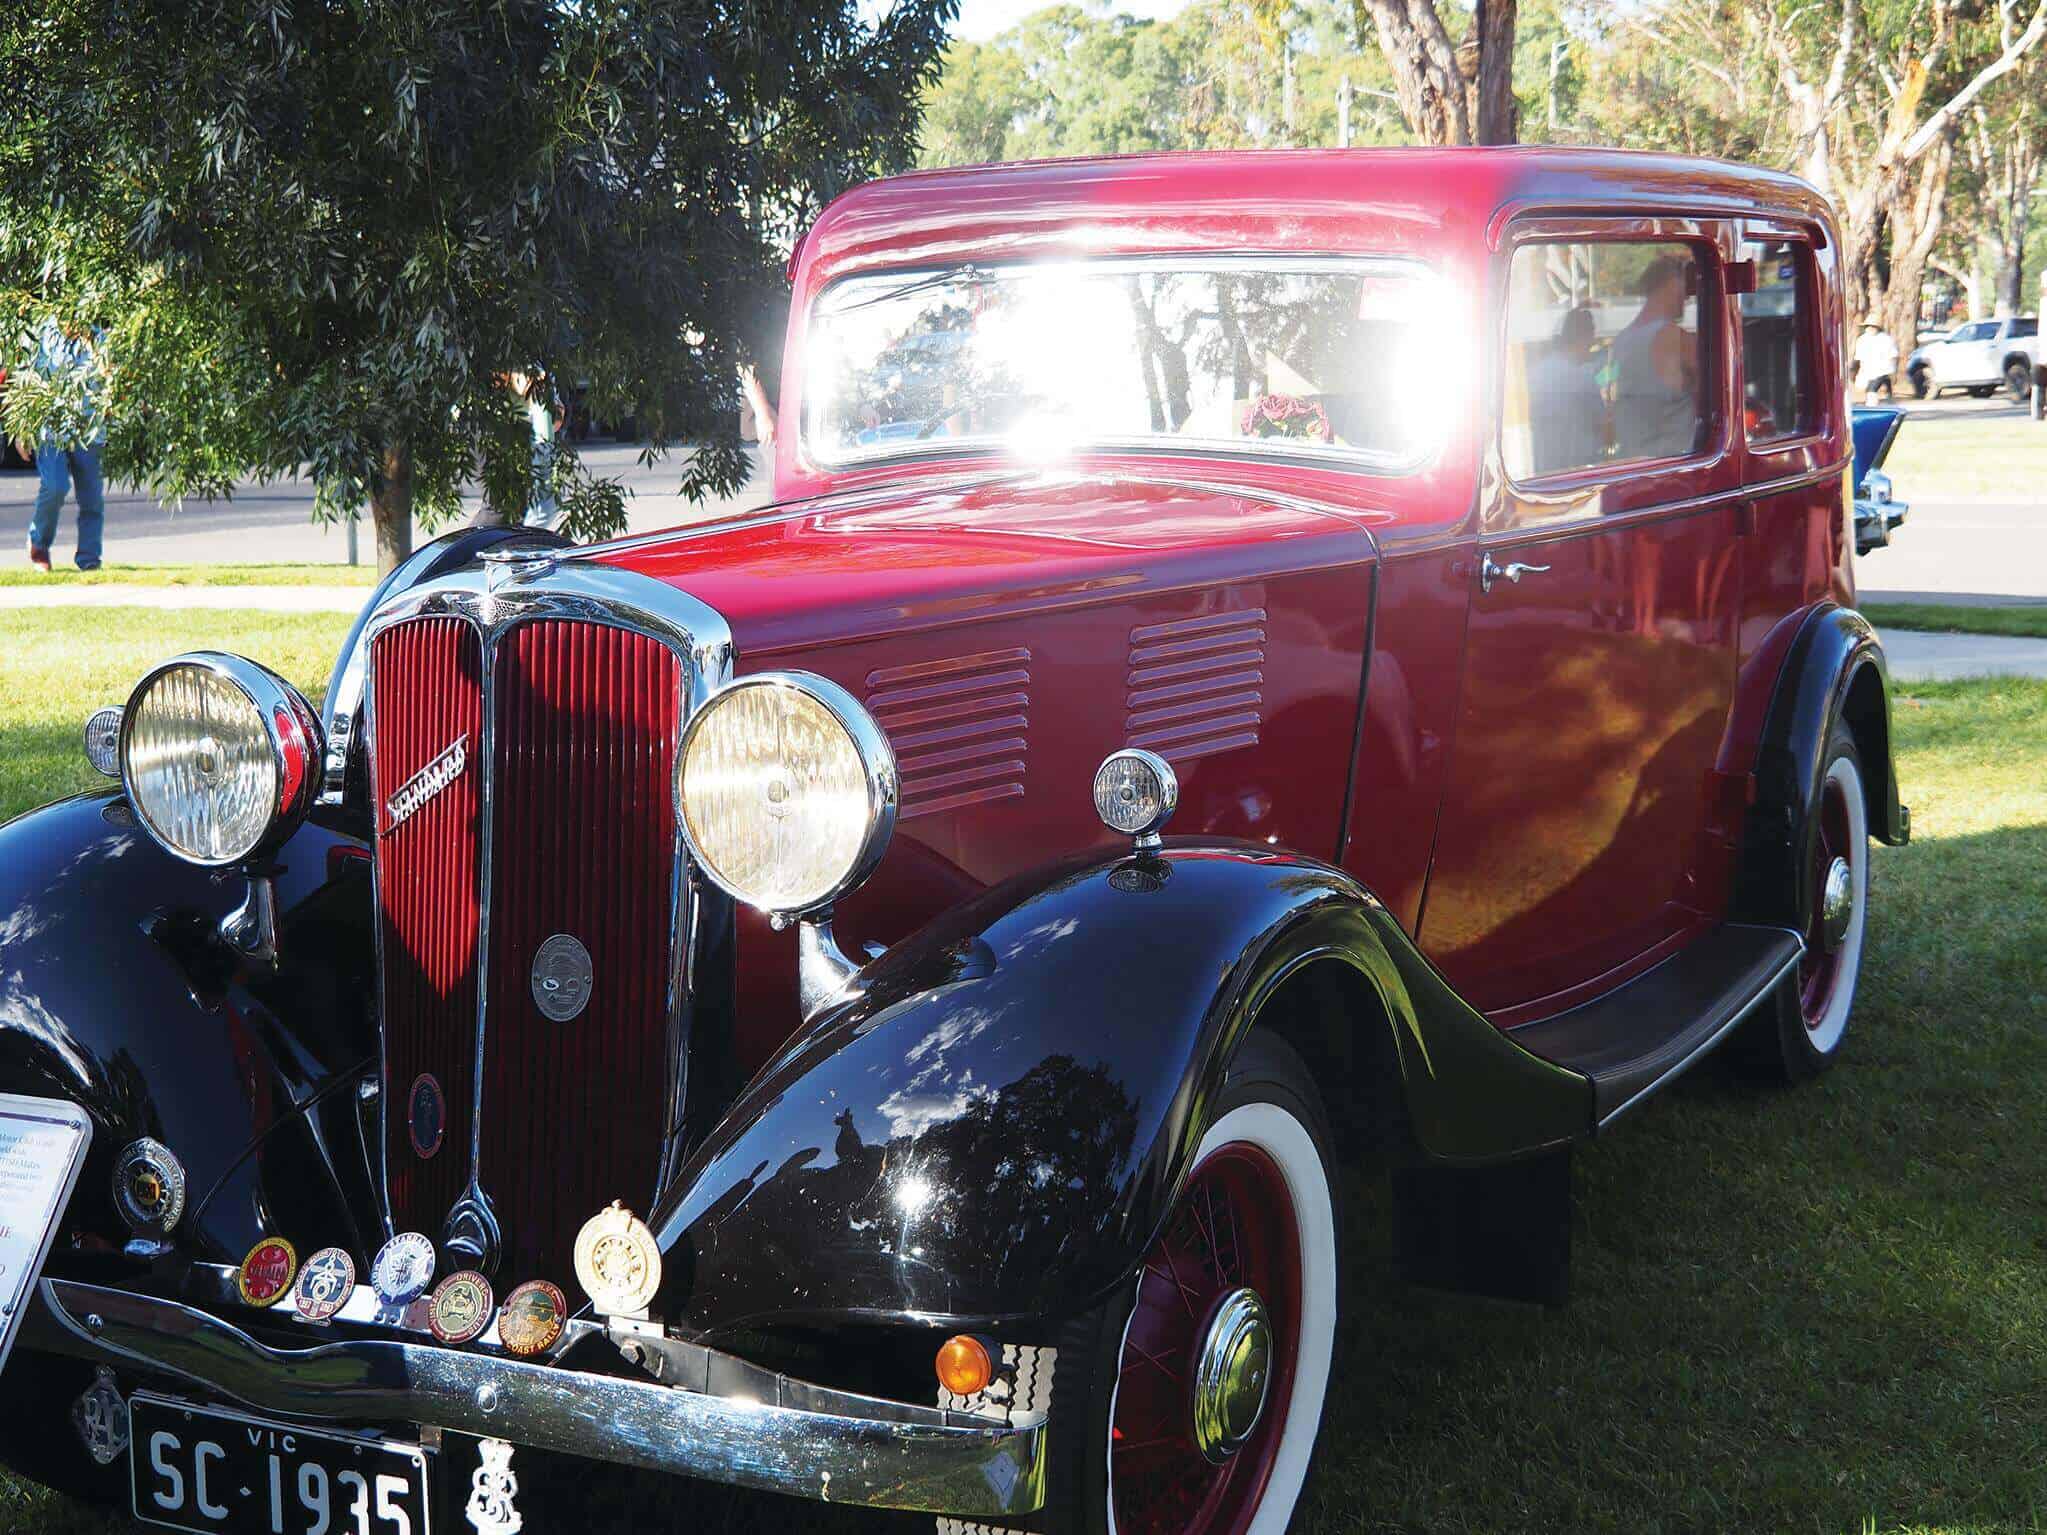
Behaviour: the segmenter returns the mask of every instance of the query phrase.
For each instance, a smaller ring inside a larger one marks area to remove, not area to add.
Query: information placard
[[[89,1145],[92,1125],[82,1109],[67,1102],[0,1093],[0,1367],[4,1367],[22,1317]]]

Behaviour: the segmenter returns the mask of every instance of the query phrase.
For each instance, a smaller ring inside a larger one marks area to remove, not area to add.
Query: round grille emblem
[[[593,978],[593,966],[588,950],[575,936],[564,933],[551,936],[540,945],[532,966],[531,989],[536,1005],[546,1017],[556,1022],[569,1022],[583,1011],[589,1000]]]
[[[423,1160],[432,1158],[441,1147],[446,1127],[445,1101],[438,1080],[431,1073],[422,1073],[412,1084],[408,1101],[408,1126],[411,1143],[416,1155]]]

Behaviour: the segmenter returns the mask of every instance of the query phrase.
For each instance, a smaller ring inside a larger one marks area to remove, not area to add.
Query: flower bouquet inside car
[[[1245,435],[1265,438],[1282,437],[1325,443],[1335,441],[1328,418],[1320,403],[1290,395],[1268,393],[1255,401],[1246,411],[1242,420],[1242,430]]]

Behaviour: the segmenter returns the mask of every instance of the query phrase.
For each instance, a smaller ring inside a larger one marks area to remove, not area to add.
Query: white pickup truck
[[[2002,386],[2018,401],[2027,400],[2035,367],[2042,358],[2038,317],[2003,317],[1964,322],[1946,336],[1921,346],[1908,357],[1905,371],[1917,398],[1933,397],[1950,388],[1967,388],[1972,395],[1985,398]]]

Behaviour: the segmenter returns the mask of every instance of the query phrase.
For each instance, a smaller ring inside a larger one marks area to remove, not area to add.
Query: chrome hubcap
[[[1242,1286],[1225,1294],[1217,1303],[1197,1355],[1193,1386],[1193,1427],[1195,1443],[1208,1460],[1219,1464],[1234,1455],[1254,1433],[1264,1408],[1271,1377],[1273,1334],[1264,1303],[1255,1290]]]
[[[1854,914],[1854,900],[1852,872],[1847,858],[1836,856],[1829,866],[1822,889],[1821,934],[1826,950],[1830,953],[1837,951],[1845,939]]]

